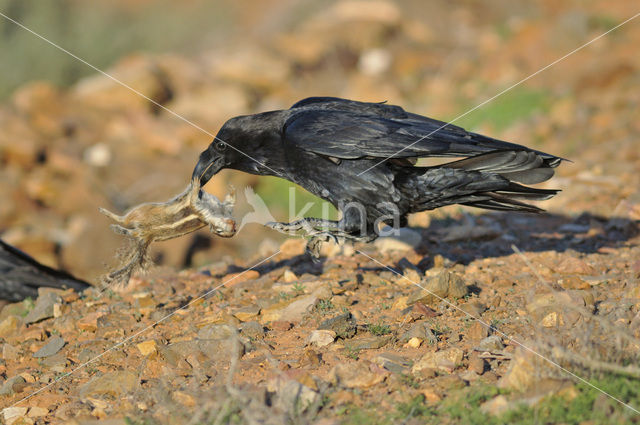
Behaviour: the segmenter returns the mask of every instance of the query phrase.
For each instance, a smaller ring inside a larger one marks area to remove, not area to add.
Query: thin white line
[[[0,12],[0,16],[1,16],[44,41],[86,65],[133,92],[185,122],[216,140],[225,144],[243,155],[259,164],[279,176],[281,175],[268,166],[264,164],[211,133],[186,118],[166,107],[160,104],[132,87],[86,61],[64,48],[53,42],[19,22]]]
[[[542,72],[551,67],[584,48],[636,18],[640,16],[640,12],[626,20],[570,52],[532,74],[514,84],[462,114],[412,143],[406,146],[389,156],[378,162],[357,175],[360,176],[368,171],[402,152],[442,129],[486,104],[537,75]]]
[[[542,359],[555,366],[566,373],[614,400],[638,414],[640,414],[640,411],[589,382],[550,359],[523,344],[479,318],[474,316],[440,296],[427,289],[388,266],[359,250],[355,251],[366,257],[395,274],[407,280],[414,285],[424,290],[453,308],[462,312],[466,315],[475,320],[483,325],[493,329],[498,333],[512,342],[532,353]]]
[[[177,309],[150,325],[130,336],[124,339],[98,355],[52,381],[52,382],[12,404],[10,407],[13,407],[43,391],[55,384],[59,381],[71,375],[80,369],[97,360],[107,353],[125,344],[160,323],[171,317],[179,311],[187,309],[190,305],[214,292],[231,281],[241,276],[247,272],[262,264],[281,252],[279,249],[278,251],[235,276],[229,279],[183,306]]]

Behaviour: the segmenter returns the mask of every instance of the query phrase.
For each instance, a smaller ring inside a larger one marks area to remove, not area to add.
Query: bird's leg
[[[295,233],[302,230],[306,232],[307,235],[311,235],[320,231],[338,230],[341,227],[338,221],[315,218],[304,218],[290,223],[276,222],[269,222],[264,225],[282,233],[289,234]]]

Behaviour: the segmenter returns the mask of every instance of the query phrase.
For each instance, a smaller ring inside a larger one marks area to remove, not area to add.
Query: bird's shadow
[[[415,266],[424,271],[434,266],[434,257],[439,255],[450,262],[466,265],[478,259],[501,257],[513,254],[512,244],[524,252],[541,252],[548,251],[563,252],[571,250],[581,253],[594,253],[606,248],[615,248],[640,234],[639,222],[627,218],[617,217],[605,217],[588,213],[583,213],[577,217],[559,214],[521,214],[488,212],[472,216],[468,215],[458,218],[431,219],[430,226],[423,228],[415,227],[411,229],[422,234],[422,241],[415,251],[424,258]],[[298,275],[306,274],[319,275],[325,271],[332,260],[323,258],[314,262],[308,254],[302,254],[291,258],[266,262],[254,268],[262,275],[283,267],[288,267]],[[406,266],[406,260],[388,265],[400,273]],[[225,273],[239,272],[245,269],[231,264]],[[385,267],[363,267],[362,270],[383,271]]]

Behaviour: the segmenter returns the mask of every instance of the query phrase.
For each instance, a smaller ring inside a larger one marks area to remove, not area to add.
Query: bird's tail
[[[522,201],[539,201],[548,199],[557,194],[560,190],[532,188],[521,184],[533,184],[545,181],[553,176],[555,169],[563,159],[556,157],[544,156],[534,151],[498,151],[467,158],[432,167],[422,168],[426,171],[419,179],[422,187],[415,206],[415,210],[430,209],[452,204],[459,204],[494,210],[507,211],[542,212],[542,209]],[[423,199],[423,193],[427,194]]]

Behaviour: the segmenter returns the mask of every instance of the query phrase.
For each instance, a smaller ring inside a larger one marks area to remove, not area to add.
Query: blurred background
[[[451,120],[638,12],[635,3],[624,0],[526,1],[513,0],[467,1],[344,1],[118,0],[102,1],[57,0],[0,0],[0,11],[214,135],[225,120],[237,115],[284,108],[304,97],[322,95],[399,104],[408,110],[443,120]],[[0,16],[0,237],[48,265],[63,268],[93,282],[106,269],[123,240],[110,232],[107,218],[98,213],[98,205],[119,213],[144,201],[164,201],[183,190],[200,153],[212,140],[206,133],[171,114]],[[488,135],[544,150],[573,160],[547,186],[566,190],[543,206],[554,212],[576,215],[587,210],[595,214],[617,214],[620,202],[640,202],[638,102],[640,22],[632,22],[459,120],[456,124]],[[175,267],[198,266],[230,256],[251,257],[284,240],[277,234],[253,223],[231,240],[210,238],[207,231],[153,246],[156,262]],[[251,185],[267,202],[276,219],[288,219],[289,204],[288,182],[225,171],[208,184],[207,190],[222,198],[232,182],[239,190],[237,216],[251,210],[241,191]],[[430,218],[461,214],[461,208],[453,207],[413,217],[413,225],[428,226]],[[314,197],[296,188],[297,211]],[[319,200],[307,215],[318,214],[322,209]]]

